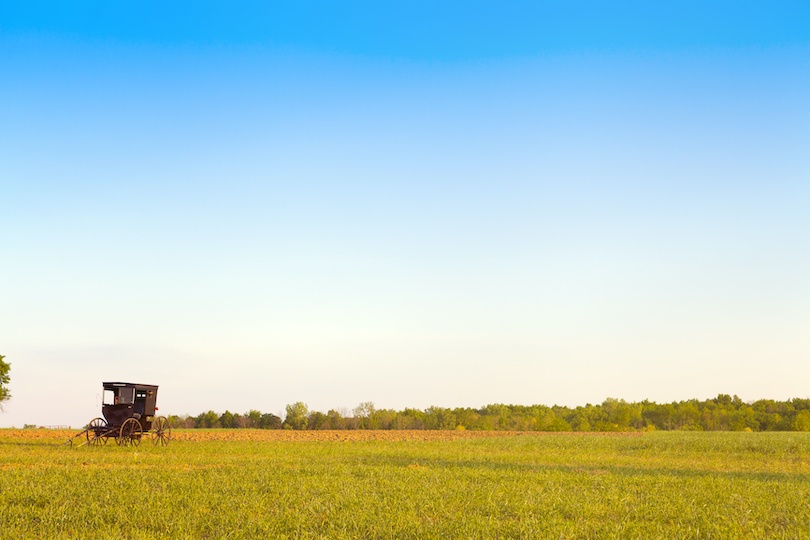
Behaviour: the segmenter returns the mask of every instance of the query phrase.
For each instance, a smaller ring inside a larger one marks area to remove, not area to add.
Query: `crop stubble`
[[[220,441],[289,442],[353,442],[376,441],[448,441],[465,439],[528,436],[540,437],[547,436],[613,436],[626,437],[643,436],[644,432],[543,432],[436,430],[268,430],[243,429],[194,429],[190,430],[173,430],[172,440],[204,442]],[[66,440],[78,433],[78,430],[16,429],[2,429],[0,433],[0,438],[40,440],[45,441]]]

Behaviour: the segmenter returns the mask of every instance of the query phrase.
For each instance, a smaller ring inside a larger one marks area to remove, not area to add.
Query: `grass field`
[[[640,436],[533,434],[485,434],[449,432],[298,432],[199,430],[180,432],[166,449],[144,444],[137,448],[58,446],[69,434],[42,430],[0,430],[0,538],[629,538],[810,538],[810,433],[651,433]]]

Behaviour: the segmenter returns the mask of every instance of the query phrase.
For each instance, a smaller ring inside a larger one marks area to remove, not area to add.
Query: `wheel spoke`
[[[171,431],[168,421],[164,416],[155,418],[153,422],[152,427],[152,434],[153,444],[156,445],[167,446],[170,439]]]
[[[87,444],[95,446],[105,444],[107,443],[105,435],[107,430],[107,425],[105,420],[101,418],[95,418],[88,423],[86,433]]]
[[[128,418],[120,428],[118,442],[120,446],[139,446],[142,434],[142,428],[139,421],[134,418]]]

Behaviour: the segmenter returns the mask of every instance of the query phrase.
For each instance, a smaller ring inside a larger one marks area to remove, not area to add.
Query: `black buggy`
[[[85,430],[68,441],[72,443],[74,439],[84,436],[86,440],[80,444],[101,445],[106,444],[110,438],[114,438],[119,446],[138,446],[145,436],[150,437],[155,445],[166,446],[171,438],[171,431],[168,420],[163,416],[155,417],[158,386],[118,382],[103,382],[102,418],[96,418],[90,421]]]

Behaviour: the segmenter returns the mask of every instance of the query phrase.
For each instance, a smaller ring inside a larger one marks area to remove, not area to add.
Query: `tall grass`
[[[765,538],[810,538],[810,434],[794,433],[652,433],[642,437],[558,436],[524,436],[446,441],[294,442],[173,442],[168,448],[61,447],[49,441],[0,439],[0,538]]]

